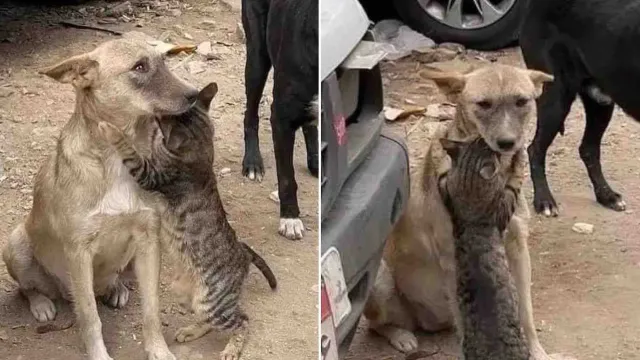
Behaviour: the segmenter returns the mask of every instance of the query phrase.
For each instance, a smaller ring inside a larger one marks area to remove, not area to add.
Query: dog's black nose
[[[515,141],[510,139],[501,139],[497,141],[497,144],[500,149],[500,150],[507,151],[512,150],[515,145]]]

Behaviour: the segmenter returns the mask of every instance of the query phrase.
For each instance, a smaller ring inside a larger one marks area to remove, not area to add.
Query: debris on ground
[[[592,234],[594,230],[594,225],[587,223],[582,223],[578,222],[573,225],[572,230],[577,233],[584,234]]]
[[[270,199],[275,202],[278,203],[280,202],[279,197],[278,190],[271,192],[269,196]]]
[[[440,103],[438,104],[428,104],[426,111],[426,116],[428,117],[437,119],[439,121],[451,120],[455,118],[456,108],[455,104],[449,103]]]
[[[196,60],[189,62],[186,64],[186,68],[189,73],[193,75],[196,74],[201,73],[206,71],[206,65],[207,64],[202,61]]]
[[[431,39],[413,30],[399,20],[391,19],[379,21],[372,30],[375,41],[392,45],[395,50],[388,53],[385,58],[388,60],[396,60],[410,55],[413,51],[422,52],[427,51],[435,46],[435,42]]]
[[[415,106],[413,107],[409,107],[405,109],[399,109],[391,107],[385,107],[383,108],[385,119],[388,121],[396,121],[404,119],[412,115],[423,114],[427,110],[423,107],[419,107]]]

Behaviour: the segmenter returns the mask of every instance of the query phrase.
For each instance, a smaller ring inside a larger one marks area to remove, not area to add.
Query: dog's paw
[[[297,218],[280,218],[279,234],[291,240],[298,240],[303,238],[304,233],[305,229],[303,224],[301,220]]]
[[[559,213],[558,207],[553,197],[549,196],[548,198],[544,198],[535,196],[534,199],[534,207],[536,212],[543,215],[547,217],[557,217]]]
[[[603,190],[604,194],[596,194],[597,201],[604,206],[613,210],[618,211],[626,211],[626,202],[622,198],[622,196],[614,191],[609,189],[609,191],[604,192]]]
[[[414,334],[410,331],[403,329],[396,328],[392,333],[388,334],[388,339],[390,344],[399,351],[406,353],[414,351],[418,348],[418,343],[417,339]]]
[[[261,155],[259,153],[253,155],[245,154],[243,161],[242,175],[246,177],[253,181],[261,182],[263,178],[265,172],[263,163]]]
[[[30,306],[31,314],[35,317],[37,321],[42,322],[52,321],[55,319],[57,312],[55,305],[50,299],[45,296],[41,294],[37,294],[29,297]]]
[[[122,308],[128,303],[130,295],[130,291],[119,279],[116,284],[108,291],[106,295],[102,297],[102,301],[104,304],[113,308]]]

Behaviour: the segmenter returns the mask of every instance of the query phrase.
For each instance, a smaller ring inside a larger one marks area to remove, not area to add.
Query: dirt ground
[[[581,360],[640,359],[640,310],[638,306],[640,295],[640,220],[637,215],[640,211],[640,169],[637,165],[640,158],[640,126],[618,109],[602,145],[602,161],[605,174],[613,188],[624,195],[629,211],[618,213],[604,208],[596,203],[587,174],[578,154],[578,147],[584,127],[584,114],[581,103],[576,102],[566,123],[566,135],[556,139],[549,152],[547,173],[551,187],[560,206],[560,217],[548,219],[534,214],[530,224],[530,243],[533,271],[533,293],[534,313],[542,344],[549,353],[561,353],[573,356]],[[387,104],[395,107],[424,106],[445,101],[432,85],[417,77],[418,61],[408,58],[394,63],[385,63],[383,68]],[[407,135],[413,170],[419,168],[437,120],[413,117],[389,126],[399,133]],[[366,321],[362,321],[348,357],[352,360],[398,360],[406,358],[381,339],[367,330]],[[419,339],[423,353],[420,359],[455,359],[457,352],[453,333],[441,334],[422,334]],[[514,65],[522,65],[519,49],[510,49],[505,51],[463,56],[469,61],[475,61],[475,57],[488,58]],[[578,234],[570,230],[575,222],[585,222],[595,225],[595,233],[588,235]],[[533,194],[529,180],[526,186],[527,197],[531,201]],[[533,138],[535,124],[530,124],[529,135]]]
[[[133,12],[126,6],[123,14],[96,17],[96,13],[108,14],[105,10],[123,2],[92,2],[77,6],[53,8],[19,7],[2,3],[0,9],[0,246],[4,244],[10,232],[24,218],[31,206],[33,176],[45,157],[53,152],[56,137],[74,109],[74,94],[71,86],[57,83],[37,73],[37,69],[94,48],[98,44],[114,37],[103,32],[62,27],[57,22],[64,20],[90,23],[122,31],[141,31],[156,38],[169,34],[169,41],[185,44],[196,44],[211,40],[215,59],[207,61],[198,55],[188,59],[180,54],[167,60],[177,74],[198,87],[216,80],[220,89],[212,107],[211,115],[216,127],[216,171],[221,171],[219,187],[230,221],[241,238],[257,250],[271,266],[279,280],[279,289],[273,293],[259,272],[253,268],[245,286],[244,306],[251,320],[249,339],[242,359],[263,360],[271,359],[294,360],[317,358],[317,228],[317,181],[306,169],[305,152],[301,134],[296,145],[295,162],[302,219],[308,229],[304,241],[291,242],[277,235],[278,207],[268,196],[276,187],[275,168],[269,123],[270,84],[262,107],[260,136],[267,174],[262,183],[255,183],[241,177],[243,149],[244,74],[245,48],[237,30],[240,19],[237,2],[229,4],[218,1],[190,0],[184,1],[131,1]],[[7,273],[4,264],[0,261],[0,360],[48,359],[84,360],[83,350],[77,328],[39,335],[35,331],[37,324]],[[136,293],[124,310],[115,310],[99,305],[107,349],[115,359],[143,359],[140,301]],[[162,282],[162,318],[168,343],[180,360],[217,359],[227,339],[224,335],[211,334],[193,343],[178,346],[172,338],[178,327],[188,324],[193,318],[180,312],[167,288],[171,265],[164,263]],[[69,304],[58,303],[61,308],[56,322],[61,323],[73,317]],[[192,70],[191,61],[203,61],[205,71]]]

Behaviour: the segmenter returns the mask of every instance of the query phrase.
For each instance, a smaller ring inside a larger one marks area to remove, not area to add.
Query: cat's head
[[[163,146],[178,160],[186,164],[200,164],[213,162],[213,126],[208,115],[211,103],[218,91],[218,87],[216,83],[211,83],[199,91],[195,102],[186,112],[175,115],[162,116],[157,118],[157,122],[163,136]]]

